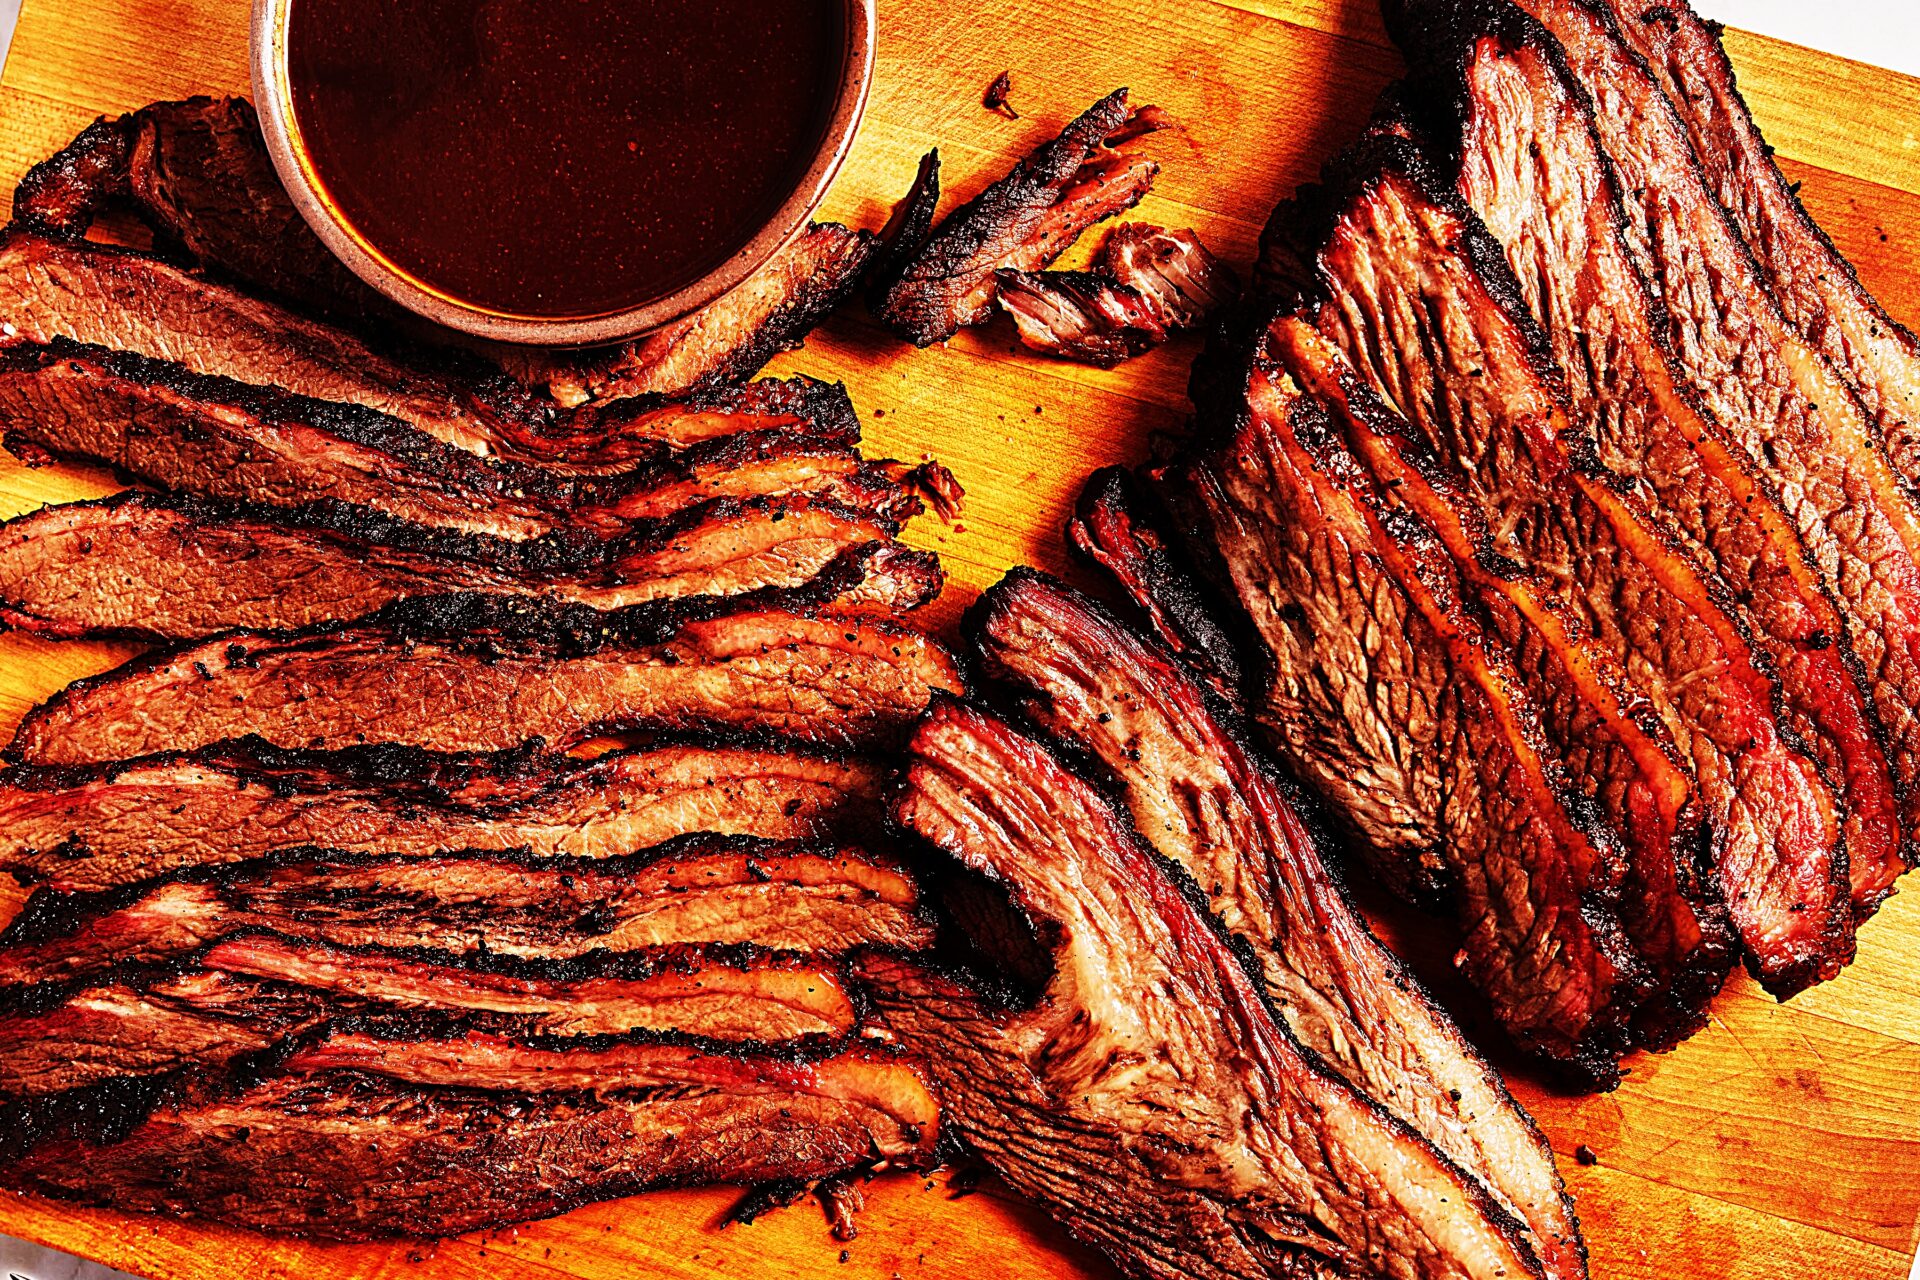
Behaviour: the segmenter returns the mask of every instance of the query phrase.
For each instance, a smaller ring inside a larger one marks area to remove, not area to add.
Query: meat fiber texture
[[[1410,1129],[1320,1067],[1288,1032],[1189,881],[1150,851],[1092,786],[1067,771],[1040,746],[986,714],[950,701],[940,704],[916,732],[895,816],[957,863],[1002,889],[1012,914],[1041,952],[1038,990],[1004,1005],[911,962],[881,957],[867,963],[882,1018],[905,1044],[925,1055],[955,1132],[1001,1175],[1132,1277],[1223,1277],[1352,1272],[1426,1278],[1540,1276],[1541,1268],[1521,1229],[1481,1187]]]

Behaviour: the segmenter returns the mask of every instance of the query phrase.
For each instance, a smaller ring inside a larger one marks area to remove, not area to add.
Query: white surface
[[[1920,4],[1909,0],[1694,0],[1696,11],[1724,23],[1836,55],[1920,77]]]
[[[1920,76],[1920,3],[1915,0],[1829,0],[1823,4],[1802,0],[1694,0],[1697,11],[1718,21],[1837,55]],[[125,1274],[0,1235],[0,1277],[11,1280],[117,1280]],[[22,0],[0,0],[0,67],[4,62]],[[1920,1280],[1920,1256],[1916,1255],[1909,1280]]]

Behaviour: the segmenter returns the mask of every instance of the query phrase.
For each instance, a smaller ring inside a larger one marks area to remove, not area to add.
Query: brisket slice
[[[142,493],[125,493],[105,500],[50,506],[0,525],[0,621],[21,629],[59,637],[114,635],[153,640],[195,639],[233,628],[286,629],[357,618],[406,597],[461,592],[534,595],[606,609],[689,595],[722,597],[804,585],[843,557],[864,558],[867,569],[837,607],[873,613],[909,612],[937,596],[943,579],[936,557],[895,543],[886,526],[868,517],[808,499],[718,499],[606,541],[553,534],[525,542],[433,529],[334,503],[284,510]]]
[[[928,1168],[939,1133],[938,1107],[915,1069],[871,1050],[853,1049],[827,1058],[741,1056],[621,1041],[596,1049],[569,1049],[476,1036],[426,1037],[344,1027],[293,1055],[268,1078],[181,1081],[127,1130],[103,1134],[83,1126],[54,1126],[4,1175],[11,1186],[127,1210],[167,1212],[271,1231],[349,1240],[401,1235],[444,1236],[551,1215],[588,1202],[672,1186],[812,1180],[892,1163]]]
[[[682,945],[750,945],[814,954],[839,954],[864,945],[916,949],[932,941],[915,883],[900,863],[856,848],[694,834],[639,855],[588,860],[479,852],[416,857],[366,856],[301,850],[123,894],[75,897],[39,890],[0,941],[0,987],[91,979],[121,965],[171,964],[225,938],[256,929],[345,947],[380,947],[549,961]]]
[[[1195,328],[1217,309],[1234,300],[1239,290],[1238,278],[1231,268],[1214,257],[1191,229],[1170,230],[1142,222],[1127,222],[1116,227],[1108,234],[1099,259],[1101,271],[1144,296],[1155,315],[1171,329]]]
[[[1693,564],[1646,496],[1603,468],[1586,428],[1568,418],[1561,376],[1494,239],[1459,198],[1406,172],[1381,172],[1302,204],[1291,216],[1306,224],[1298,239],[1322,245],[1316,261],[1321,297],[1308,313],[1379,395],[1412,425],[1481,510],[1502,558],[1556,586],[1567,608],[1615,657],[1653,700],[1693,766],[1713,840],[1712,864],[1755,973],[1781,997],[1835,974],[1853,955],[1853,922],[1837,798],[1775,712],[1780,688],[1734,614],[1726,586]]]
[[[10,748],[15,760],[38,764],[97,763],[257,734],[278,747],[321,749],[396,742],[441,751],[497,751],[533,740],[569,741],[597,730],[761,730],[831,747],[866,746],[898,740],[935,691],[961,688],[953,661],[925,636],[882,621],[821,613],[817,604],[843,593],[818,578],[809,588],[721,602],[690,600],[607,613],[531,599],[460,595],[401,601],[356,624],[286,632],[235,632],[140,658],[101,676],[76,682],[26,716]]]
[[[1234,726],[1227,710],[1170,656],[1081,595],[1030,570],[1016,570],[983,597],[967,625],[985,677],[1008,686],[1028,716],[1054,737],[1098,763],[1117,784],[1135,829],[1163,856],[1182,867],[1207,892],[1214,915],[1254,949],[1268,997],[1290,1032],[1356,1090],[1373,1098],[1487,1186],[1528,1228],[1547,1277],[1586,1276],[1576,1221],[1544,1139],[1492,1070],[1400,964],[1371,934],[1303,823],[1292,794]]]
[[[814,223],[740,285],[692,315],[626,345],[605,351],[561,356],[540,373],[549,391],[564,405],[629,396],[687,396],[747,380],[777,354],[801,346],[806,336],[855,291],[878,245],[878,236],[834,223]]]
[[[60,243],[15,231],[0,240],[0,317],[19,341],[44,344],[60,339],[170,362],[189,372],[368,409],[395,418],[449,447],[562,472],[608,472],[654,459],[695,439],[753,429],[792,428],[812,437],[851,444],[858,427],[843,391],[809,379],[713,388],[670,400],[657,394],[568,412],[549,400],[444,358],[390,355],[350,332],[311,320],[154,257],[91,243]]]
[[[1920,830],[1920,763],[1911,740],[1920,672],[1910,652],[1916,599],[1896,565],[1868,565],[1878,543],[1848,517],[1834,534],[1854,539],[1858,559],[1823,580],[1779,500],[1805,501],[1747,455],[1735,437],[1768,438],[1770,425],[1745,414],[1732,434],[1698,409],[1703,385],[1674,354],[1668,314],[1651,304],[1635,267],[1618,202],[1623,191],[1674,190],[1711,214],[1711,201],[1691,176],[1685,133],[1656,86],[1604,16],[1576,0],[1536,0],[1527,6],[1559,37],[1566,62],[1546,43],[1517,45],[1510,63],[1471,58],[1455,74],[1445,131],[1459,142],[1456,185],[1499,235],[1529,303],[1569,373],[1576,411],[1587,417],[1608,465],[1654,486],[1680,533],[1733,585],[1755,639],[1779,671],[1791,722],[1840,789],[1848,811],[1847,842],[1855,909],[1869,913],[1904,868],[1903,833]],[[1528,97],[1543,107],[1532,115],[1508,119],[1503,105]],[[1562,74],[1563,67],[1595,93],[1589,102]],[[1884,726],[1901,726],[1903,737],[1883,747]],[[1723,394],[1719,412],[1742,412],[1742,406]],[[1880,677],[1869,683],[1862,653],[1871,659]],[[1687,294],[1680,305],[1705,306],[1699,295]]]
[[[1168,477],[1175,500],[1214,549],[1236,597],[1272,656],[1266,688],[1250,696],[1257,721],[1299,776],[1312,785],[1390,887],[1429,900],[1442,888],[1463,937],[1457,961],[1516,1041],[1598,1088],[1617,1083],[1617,1058],[1629,1046],[1626,1023],[1643,976],[1614,913],[1623,851],[1598,809],[1571,787],[1514,661],[1457,593],[1457,572],[1444,545],[1409,512],[1385,506],[1323,409],[1284,377],[1255,364],[1243,385],[1238,419],[1219,424],[1205,451]]]
[[[1503,563],[1474,501],[1449,481],[1413,437],[1411,427],[1378,400],[1323,335],[1298,318],[1285,316],[1272,326],[1272,340],[1282,361],[1343,429],[1349,446],[1363,459],[1380,492],[1416,514],[1451,552],[1465,591],[1478,603],[1540,712],[1543,728],[1573,783],[1605,813],[1630,854],[1614,886],[1623,925],[1649,975],[1634,1015],[1640,1043],[1667,1048],[1705,1025],[1707,1005],[1733,963],[1736,948],[1725,906],[1696,862],[1707,840],[1694,778],[1653,706],[1543,577]]]
[[[1180,549],[1170,542],[1159,525],[1171,517],[1167,511],[1150,509],[1159,505],[1128,470],[1117,466],[1094,471],[1083,487],[1067,529],[1069,543],[1082,557],[1109,574],[1138,609],[1152,632],[1225,702],[1239,708],[1245,681],[1241,643],[1215,614]]]
[[[14,192],[13,225],[52,238],[80,239],[100,214],[128,206],[150,225],[161,242],[180,247],[203,265],[268,293],[345,322],[389,324],[408,314],[355,277],[311,230],[290,201],[267,152],[253,107],[246,99],[198,97],[156,103],[122,116],[97,120],[60,152],[30,169]]]
[[[101,891],[182,869],[243,861],[302,846],[409,855],[475,850],[525,850],[533,854],[602,857],[642,850],[694,831],[782,840],[857,837],[878,829],[879,766],[871,760],[748,742],[671,745],[613,751],[593,760],[576,760],[539,750],[449,757],[391,745],[324,753],[279,751],[258,739],[98,766],[17,767],[0,772],[0,868],[59,892]]]
[[[1869,294],[1852,267],[1810,217],[1776,163],[1736,85],[1734,73],[1713,24],[1703,21],[1684,0],[1652,6],[1600,0],[1634,50],[1644,58],[1689,134],[1701,173],[1743,236],[1776,300],[1801,334],[1839,369],[1865,404],[1896,467],[1909,481],[1920,480],[1920,343]]]
[[[998,287],[995,272],[1000,269],[1037,271],[1049,265],[1088,228],[1133,206],[1149,190],[1159,165],[1137,154],[1136,140],[1166,125],[1156,108],[1129,109],[1124,88],[1099,101],[980,194],[942,219],[892,280],[875,315],[901,337],[921,347],[948,340],[960,329],[989,319]]]
[[[161,487],[205,497],[280,506],[339,500],[416,524],[521,539],[564,528],[611,535],[714,498],[813,496],[897,524],[922,507],[899,464],[867,462],[852,448],[781,431],[747,431],[608,475],[569,474],[522,463],[488,460],[442,443],[396,418],[353,404],[330,402],[189,372],[179,365],[57,339],[43,346],[25,342],[0,350],[0,426],[8,449],[30,461],[50,455],[94,459]]]
[[[45,234],[77,239],[102,209],[127,204],[167,243],[178,246],[213,272],[333,319],[421,333],[420,322],[354,278],[315,236],[288,199],[265,148],[252,106],[242,98],[198,98],[153,104],[117,119],[97,121],[64,151],[31,171],[16,193],[15,224]],[[588,395],[681,394],[729,384],[749,377],[773,355],[796,346],[852,290],[874,248],[875,236],[829,224],[813,226],[739,287],[697,314],[629,346],[558,360],[548,371],[551,388],[564,403],[576,403]],[[499,352],[510,367],[516,352]]]
[[[1066,771],[1043,748],[981,712],[943,700],[916,733],[896,817],[965,867],[999,884],[1048,955],[1050,972],[1033,1002],[1003,1008],[903,961],[879,958],[866,966],[881,1017],[909,1049],[923,1056],[946,1105],[946,1123],[1006,1180],[1135,1277],[1209,1277],[1341,1273],[1437,1278],[1541,1275],[1523,1230],[1480,1186],[1405,1125],[1325,1070],[1288,1032],[1187,877],[1155,855],[1090,785]]]
[[[244,934],[213,945],[194,961],[157,973],[131,973],[69,993],[35,987],[11,1000],[14,1010],[0,1014],[0,1094],[43,1095],[80,1088],[118,1077],[155,1075],[187,1067],[220,1068],[337,1016],[410,1010],[463,1013],[489,1033],[505,1035],[600,1036],[645,1031],[726,1043],[773,1043],[807,1037],[842,1038],[854,1029],[856,1012],[836,968],[789,956],[672,954],[617,966],[579,962],[552,964],[451,963],[445,958],[331,947],[270,934]]]

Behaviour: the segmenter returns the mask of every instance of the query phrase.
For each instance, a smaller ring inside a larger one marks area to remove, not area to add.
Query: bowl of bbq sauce
[[[748,277],[803,228],[847,154],[868,93],[874,53],[873,0],[256,0],[252,49],[255,99],[272,159],[296,206],[323,241],[366,283],[432,321],[490,339],[548,345],[592,345],[635,337],[705,306]]]

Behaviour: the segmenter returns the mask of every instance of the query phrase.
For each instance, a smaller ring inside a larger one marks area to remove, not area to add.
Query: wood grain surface
[[[1920,883],[1894,899],[1861,935],[1859,961],[1839,979],[1780,1007],[1741,976],[1717,1000],[1711,1027],[1673,1054],[1636,1057],[1619,1091],[1592,1099],[1557,1096],[1516,1066],[1508,1074],[1560,1153],[1601,1279],[1896,1280],[1909,1274],[1920,1188]],[[1137,217],[1196,228],[1222,255],[1245,266],[1266,211],[1353,134],[1398,64],[1368,0],[883,0],[875,93],[850,162],[824,214],[873,227],[910,181],[917,156],[937,142],[953,200],[964,199],[1093,99],[1121,83],[1176,114],[1184,128],[1159,144],[1165,171]],[[808,1205],[721,1230],[732,1191],[668,1194],[604,1204],[503,1234],[424,1245],[318,1246],[0,1195],[0,1229],[153,1277],[805,1276],[965,1278],[1105,1275],[1040,1215],[989,1184],[961,1195],[943,1177],[876,1181],[856,1241],[842,1247]],[[916,354],[849,313],[777,367],[846,381],[866,422],[870,452],[948,462],[970,493],[960,528],[923,520],[910,539],[943,553],[953,584],[936,611],[942,625],[1013,563],[1066,569],[1059,532],[1073,494],[1089,468],[1142,456],[1151,433],[1180,425],[1191,343],[1177,343],[1109,373],[1049,362],[1019,351],[1003,324],[964,334],[948,347]],[[1920,322],[1920,286],[1909,257],[1920,235],[1920,82],[1733,31],[1727,40],[1750,100],[1808,205],[1897,318]],[[99,114],[190,93],[245,91],[246,4],[226,0],[27,0],[0,87],[0,188]],[[130,648],[0,636],[0,732],[65,681],[115,664]],[[0,456],[0,516],[116,488],[110,475],[66,466],[32,471]],[[1444,958],[1428,928],[1386,915],[1382,927],[1444,979]],[[983,110],[981,92],[1002,69],[1011,69],[1017,122]],[[1438,983],[1475,1031],[1471,1002]]]

